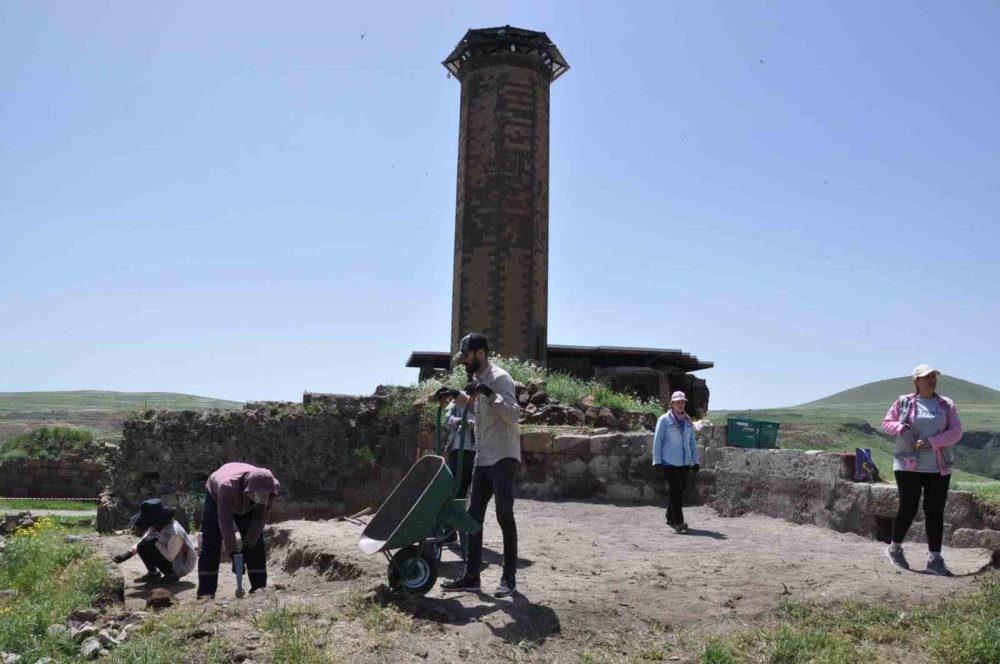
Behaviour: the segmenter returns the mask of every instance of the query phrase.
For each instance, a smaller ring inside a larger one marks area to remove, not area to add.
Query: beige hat
[[[920,364],[914,368],[912,375],[914,379],[927,376],[932,374],[940,376],[941,372],[927,364]]]
[[[687,401],[685,393],[682,391],[675,391],[671,396],[671,403],[678,401]]]

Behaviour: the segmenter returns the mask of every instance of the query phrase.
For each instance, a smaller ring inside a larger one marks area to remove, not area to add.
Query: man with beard
[[[508,597],[516,590],[517,532],[513,509],[514,482],[521,458],[519,424],[520,410],[516,400],[514,382],[507,372],[489,362],[489,343],[487,337],[472,332],[462,339],[454,360],[464,365],[471,381],[462,392],[444,386],[435,394],[439,398],[454,398],[459,407],[473,402],[478,446],[473,474],[469,512],[481,525],[484,521],[486,508],[491,498],[495,498],[496,515],[503,534],[503,572],[494,596]],[[442,584],[442,590],[479,592],[483,534],[481,530],[470,535],[465,572],[460,579]]]

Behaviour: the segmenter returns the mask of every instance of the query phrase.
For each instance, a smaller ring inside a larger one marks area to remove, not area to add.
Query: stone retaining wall
[[[77,456],[71,456],[64,459],[12,459],[0,463],[0,496],[11,497],[42,498],[98,498],[107,480],[107,468],[99,462]]]
[[[887,484],[860,483],[852,481],[853,457],[840,454],[798,450],[750,450],[724,446],[724,435],[716,435],[706,440],[709,444],[701,453],[703,471],[699,475],[698,491],[703,501],[724,516],[737,516],[749,512],[759,513],[801,524],[814,524],[842,532],[850,532],[884,541],[890,541],[892,519],[898,507],[896,486]],[[951,491],[946,504],[944,542],[948,545],[960,547],[978,546],[1000,552],[1000,511],[980,501],[970,492]],[[926,541],[922,510],[918,513],[907,540]]]
[[[416,414],[380,416],[386,398],[306,394],[302,404],[263,402],[249,403],[243,411],[174,411],[148,410],[124,423],[124,438],[112,472],[109,494],[103,497],[98,513],[98,528],[103,531],[124,527],[142,500],[155,496],[188,509],[197,525],[199,521],[206,477],[225,462],[240,461],[271,469],[281,484],[284,494],[271,513],[274,520],[293,518],[325,518],[349,514],[384,500],[415,460],[418,425]]]
[[[598,499],[643,502],[663,502],[666,495],[662,472],[651,464],[652,433],[629,432],[589,435],[561,433],[559,429],[536,428],[522,434],[522,465],[517,484],[517,496],[531,498],[580,499]],[[712,443],[725,435],[716,428],[705,428],[699,434],[699,439]],[[421,437],[419,454],[433,453],[433,440],[427,435]],[[695,480],[689,485],[688,502],[693,504],[701,500]]]

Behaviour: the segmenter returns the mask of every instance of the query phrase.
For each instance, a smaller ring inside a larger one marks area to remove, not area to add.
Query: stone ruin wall
[[[274,519],[323,518],[354,513],[367,506],[379,504],[414,462],[419,423],[415,414],[380,416],[386,396],[362,397],[306,394],[302,403],[249,402],[243,410],[205,412],[149,410],[124,422],[124,438],[114,462],[109,485],[98,509],[98,530],[106,531],[124,527],[143,499],[158,496],[169,503],[181,505],[199,523],[207,476],[226,462],[240,461],[271,469],[281,484],[283,493],[272,512]]]
[[[286,492],[274,511],[275,520],[294,518],[329,518],[352,513],[384,500],[420,454],[433,453],[434,436],[414,414],[382,414],[386,396],[358,397],[307,394],[302,404],[249,403],[243,411],[149,411],[125,423],[124,440],[99,511],[98,526],[103,530],[123,527],[142,499],[157,495],[189,508],[197,523],[206,475],[227,461],[241,460],[273,469]],[[702,471],[689,488],[689,502],[708,505],[728,517],[754,512],[802,524],[811,524],[882,540],[887,540],[898,501],[894,486],[851,482],[852,462],[839,454],[793,450],[747,450],[725,446],[726,428],[706,426],[698,433]],[[523,465],[518,482],[519,497],[546,499],[589,499],[662,504],[666,491],[660,474],[650,463],[652,433],[642,431],[571,434],[555,427],[527,427],[522,436]],[[954,546],[979,546],[1000,552],[1000,513],[965,492],[951,492],[946,511],[945,543]],[[910,537],[924,540],[922,513],[918,513]]]
[[[107,480],[107,468],[100,460],[78,455],[72,455],[61,459],[11,459],[0,463],[0,496],[17,498],[55,498],[96,499]]]

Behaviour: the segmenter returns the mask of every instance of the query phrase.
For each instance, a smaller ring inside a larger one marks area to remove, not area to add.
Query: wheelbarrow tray
[[[454,478],[443,456],[427,455],[418,459],[375,514],[362,533],[357,546],[368,555],[383,551],[397,549],[420,542],[432,534],[438,523],[449,525],[466,532],[478,531],[481,527],[465,510],[465,501],[453,499]]]

